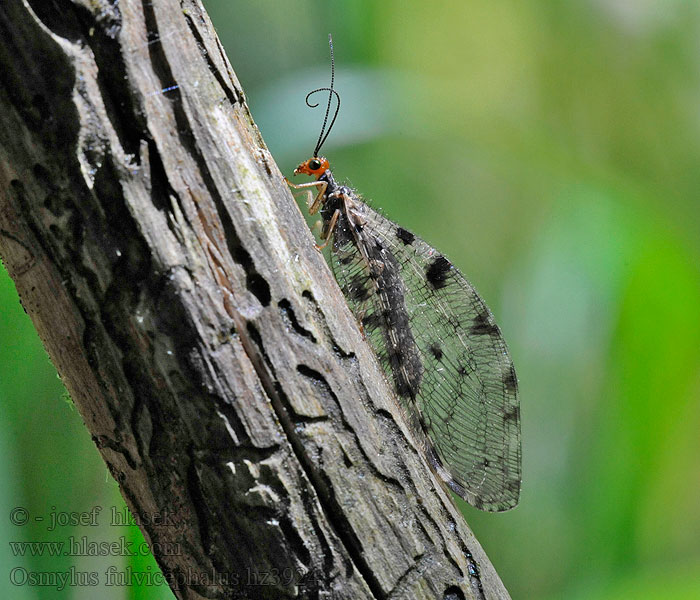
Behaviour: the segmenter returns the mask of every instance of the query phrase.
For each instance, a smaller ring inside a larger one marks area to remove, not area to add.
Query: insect
[[[291,186],[305,193],[310,214],[322,215],[321,247],[331,244],[331,267],[349,305],[401,401],[413,433],[421,442],[429,463],[449,488],[478,509],[493,511],[508,510],[518,504],[521,476],[520,417],[516,375],[507,346],[489,308],[456,267],[442,254],[409,231],[386,218],[365,204],[354,190],[335,181],[328,160],[318,154],[337,117],[341,100],[334,88],[333,39],[329,36],[331,55],[331,86],[314,90],[305,97],[308,107],[310,95],[327,90],[329,94],[323,125],[312,157],[300,164],[293,173],[313,176],[316,181]],[[326,131],[333,97],[338,105]]]

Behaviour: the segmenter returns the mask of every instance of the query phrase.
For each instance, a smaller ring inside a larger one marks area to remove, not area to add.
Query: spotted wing
[[[491,312],[472,286],[448,260],[419,238],[353,198],[350,209],[339,219],[331,254],[331,264],[335,275],[353,311],[404,405],[412,428],[421,438],[431,464],[453,490],[477,508],[492,511],[508,510],[518,503],[521,477],[520,418],[515,371],[505,342]]]

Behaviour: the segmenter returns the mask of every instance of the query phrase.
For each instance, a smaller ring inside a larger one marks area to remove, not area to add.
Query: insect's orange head
[[[318,180],[329,168],[329,161],[324,157],[312,157],[299,165],[294,171],[294,175],[303,174],[314,176]]]

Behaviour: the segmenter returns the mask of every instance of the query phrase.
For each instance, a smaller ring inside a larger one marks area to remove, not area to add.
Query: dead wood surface
[[[146,518],[142,529],[178,598],[408,598],[413,599],[508,598],[508,594],[474,536],[406,433],[393,397],[274,162],[255,127],[240,86],[202,6],[196,1],[3,0],[0,9],[0,253],[42,340],[133,514]],[[167,523],[149,523],[149,515],[169,514]],[[165,544],[177,544],[177,554],[160,552]]]

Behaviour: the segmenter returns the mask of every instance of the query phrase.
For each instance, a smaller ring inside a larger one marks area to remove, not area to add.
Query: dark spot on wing
[[[438,343],[433,343],[430,347],[429,349],[431,353],[435,358],[435,359],[439,361],[443,356],[443,352]]]
[[[367,300],[370,296],[370,291],[367,285],[361,284],[353,285],[349,288],[348,293],[349,297],[354,301],[361,302]]]
[[[369,282],[367,275],[363,273],[358,273],[347,283],[347,288],[342,291],[352,300],[359,302],[366,300],[370,297],[372,288]]]
[[[389,346],[386,351],[388,360],[395,362],[400,365],[401,361],[401,354],[399,349],[393,346]]]
[[[469,372],[467,365],[460,365],[457,370],[458,374],[462,376],[466,376]]]
[[[408,380],[405,376],[401,375],[396,375],[396,384],[397,392],[400,397],[414,399],[417,397],[419,389],[418,386],[415,386],[412,381]]]
[[[380,327],[382,323],[382,319],[379,313],[375,312],[365,315],[362,319],[362,325],[364,329],[370,331]]]
[[[435,289],[440,289],[446,285],[447,276],[452,267],[451,263],[443,256],[438,256],[430,264],[426,271],[426,278],[430,285]]]
[[[399,226],[396,231],[396,237],[400,240],[406,245],[409,245],[413,243],[415,239],[415,235],[409,231]]]
[[[514,421],[518,421],[520,418],[520,409],[517,405],[508,410],[503,413],[503,418],[505,422]]]
[[[515,392],[517,388],[517,378],[512,364],[507,373],[503,376],[503,381],[506,391],[511,392]]]
[[[489,318],[487,312],[482,312],[475,317],[470,328],[470,333],[476,335],[488,335],[495,336],[499,334],[498,326],[489,322]]]
[[[398,395],[406,398],[415,399],[419,393],[421,377],[421,372],[414,372],[414,366],[403,353],[401,349],[394,347],[387,348],[387,357],[394,376],[396,388]]]

